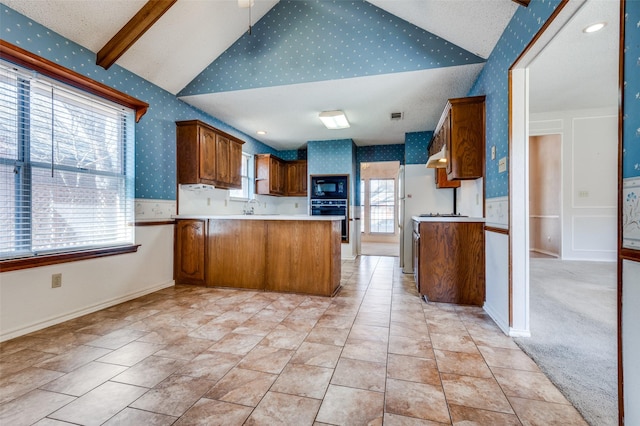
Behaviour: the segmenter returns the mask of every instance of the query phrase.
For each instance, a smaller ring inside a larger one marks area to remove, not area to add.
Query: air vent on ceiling
[[[392,112],[390,115],[390,119],[393,120],[402,120],[403,118],[403,113],[401,112]]]

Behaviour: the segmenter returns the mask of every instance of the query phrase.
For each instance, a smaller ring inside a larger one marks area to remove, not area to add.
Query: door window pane
[[[369,220],[370,226],[370,233],[395,233],[395,179],[371,179],[369,191],[370,197],[370,216]]]

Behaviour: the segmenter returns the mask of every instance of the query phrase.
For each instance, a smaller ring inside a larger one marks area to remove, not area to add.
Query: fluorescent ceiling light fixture
[[[583,29],[584,34],[585,33],[593,33],[599,31],[605,27],[606,26],[606,22],[598,22],[600,23],[595,23],[588,26]]]
[[[250,8],[254,6],[254,0],[237,0],[238,2],[238,7],[241,8]]]
[[[267,132],[263,130],[260,130],[256,132],[259,135],[266,135],[267,133]]]
[[[319,114],[319,117],[327,129],[340,129],[349,128],[350,125],[343,111],[336,110],[334,111],[324,111]]]

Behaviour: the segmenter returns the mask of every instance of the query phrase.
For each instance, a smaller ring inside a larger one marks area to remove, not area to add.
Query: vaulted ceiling
[[[256,0],[252,8],[241,8],[237,0],[179,0],[115,62],[191,104],[277,149],[295,149],[304,146],[307,141],[351,138],[359,145],[402,143],[406,132],[433,130],[447,98],[465,96],[519,5],[511,0],[273,0]],[[145,4],[147,0],[1,0],[8,6],[94,52],[98,52]],[[319,112],[334,109],[345,111],[352,125],[348,130],[326,130],[317,118]],[[391,112],[402,112],[402,120],[390,120]],[[267,135],[256,135],[257,130],[265,130]]]

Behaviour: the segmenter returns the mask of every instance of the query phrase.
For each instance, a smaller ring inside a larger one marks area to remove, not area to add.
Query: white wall
[[[509,261],[510,257],[509,248],[509,235],[491,231],[485,231],[485,281],[486,295],[484,309],[492,318],[505,334],[510,334],[509,313]],[[509,202],[508,196],[486,199],[485,225],[494,228],[508,230]]]
[[[505,334],[509,334],[509,235],[493,232],[485,231],[485,266],[486,298],[483,308],[492,318]]]
[[[562,135],[562,180],[561,184],[562,198],[562,258],[569,260],[584,260],[615,261],[617,242],[617,193],[610,188],[617,188],[617,154],[618,134],[617,111],[610,109],[553,112],[530,115],[530,135],[557,134]]]
[[[458,213],[471,217],[484,217],[483,210],[483,202],[484,198],[483,187],[483,178],[479,178],[474,180],[465,180],[461,181],[461,186],[457,191],[457,201]]]
[[[622,293],[623,297],[622,304],[623,373],[624,377],[624,401],[625,425],[640,425],[640,389],[640,364],[637,359],[640,352],[640,332],[638,328],[640,321],[640,285],[640,262],[623,261],[623,271],[622,275],[623,285]]]
[[[173,235],[174,225],[138,226],[135,232],[136,243],[141,245],[136,253],[119,255],[87,260],[0,273],[0,342],[15,337],[132,299],[151,292],[173,285]],[[62,288],[51,289],[51,275],[55,273],[62,273]]]

